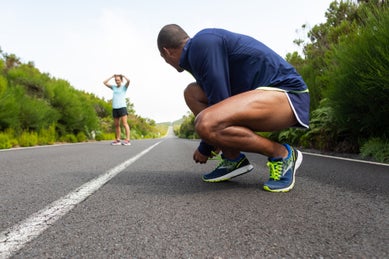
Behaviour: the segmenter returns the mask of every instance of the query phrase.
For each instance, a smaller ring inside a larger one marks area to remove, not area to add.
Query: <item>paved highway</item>
[[[389,258],[389,166],[350,160],[344,160],[305,153],[303,163],[298,173],[295,187],[290,193],[276,194],[263,191],[262,186],[267,179],[266,158],[253,154],[247,154],[255,169],[250,173],[223,183],[203,183],[200,175],[213,169],[218,162],[212,161],[204,165],[196,165],[190,158],[199,141],[179,139],[171,136],[162,139],[133,141],[131,146],[110,146],[108,142],[97,142],[0,151],[0,258],[281,258]]]

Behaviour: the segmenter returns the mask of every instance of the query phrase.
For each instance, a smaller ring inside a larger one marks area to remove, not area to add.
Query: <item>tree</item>
[[[356,23],[358,19],[357,12],[357,5],[350,1],[341,2],[334,1],[330,5],[325,14],[327,21],[323,23],[314,26],[307,34],[309,42],[303,44],[304,64],[297,66],[297,69],[306,82],[310,90],[311,96],[311,106],[312,110],[316,109],[319,105],[322,98],[323,100],[323,92],[327,87],[329,78],[326,76],[326,72],[331,65],[331,52],[334,46],[338,44],[345,35],[348,35],[357,28]],[[304,32],[307,28],[305,23],[302,27]],[[301,39],[297,42],[301,45]]]
[[[361,144],[364,140],[374,137],[385,139],[389,138],[387,132],[389,115],[388,94],[389,65],[388,28],[388,1],[373,0],[354,3],[350,1],[332,2],[326,13],[327,22],[315,26],[307,33],[308,42],[304,43],[303,52],[304,56],[300,58],[296,53],[287,54],[287,60],[293,64],[300,73],[309,87],[311,98],[311,129],[301,137],[301,141],[311,147],[318,148],[323,147],[334,150],[350,152],[358,151]],[[296,43],[301,44],[301,40],[296,40]],[[278,135],[287,136],[282,133]],[[303,29],[307,28],[303,24]]]
[[[363,138],[389,136],[387,130],[389,126],[389,86],[389,8],[379,10],[363,7],[366,17],[364,20],[366,25],[341,43],[337,47],[333,55],[334,65],[328,72],[328,77],[331,78],[328,90],[328,96],[339,120],[343,127],[347,125],[351,132],[352,137],[356,140]]]
[[[183,116],[182,121],[178,134],[179,137],[184,138],[194,139],[198,138],[198,136],[196,132],[194,127],[194,123],[195,117],[193,113],[189,112],[188,113],[186,116]]]

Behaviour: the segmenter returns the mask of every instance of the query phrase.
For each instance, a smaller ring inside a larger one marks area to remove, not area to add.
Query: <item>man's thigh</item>
[[[269,132],[284,129],[295,125],[297,121],[285,92],[278,91],[262,90],[257,89],[233,96],[204,110],[203,114],[208,123],[215,127],[243,126],[255,131]]]

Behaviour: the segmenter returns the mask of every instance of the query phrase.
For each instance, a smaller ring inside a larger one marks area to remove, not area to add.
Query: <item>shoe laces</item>
[[[230,161],[226,159],[223,158],[221,154],[217,154],[217,153],[213,151],[210,153],[214,156],[207,159],[210,160],[215,160],[219,161],[219,163],[216,168],[225,167],[235,166],[236,162]]]
[[[266,163],[270,170],[270,179],[276,180],[280,180],[282,174],[283,162],[284,161],[270,161]]]
[[[221,154],[214,152],[216,151],[211,151],[211,155],[213,155],[207,159],[210,160],[216,160],[220,161],[224,160],[221,155]]]

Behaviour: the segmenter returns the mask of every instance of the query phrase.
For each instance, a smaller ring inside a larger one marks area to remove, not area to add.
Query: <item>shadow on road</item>
[[[111,180],[110,184],[121,185],[127,185],[138,189],[144,192],[148,192],[156,195],[161,194],[167,195],[188,194],[210,192],[217,192],[235,189],[256,190],[262,190],[263,183],[258,179],[258,175],[256,175],[252,172],[246,175],[225,182],[213,183],[206,183],[201,180],[201,174],[188,172],[177,171],[175,172],[170,171],[168,172],[138,172],[124,173],[112,180]]]

